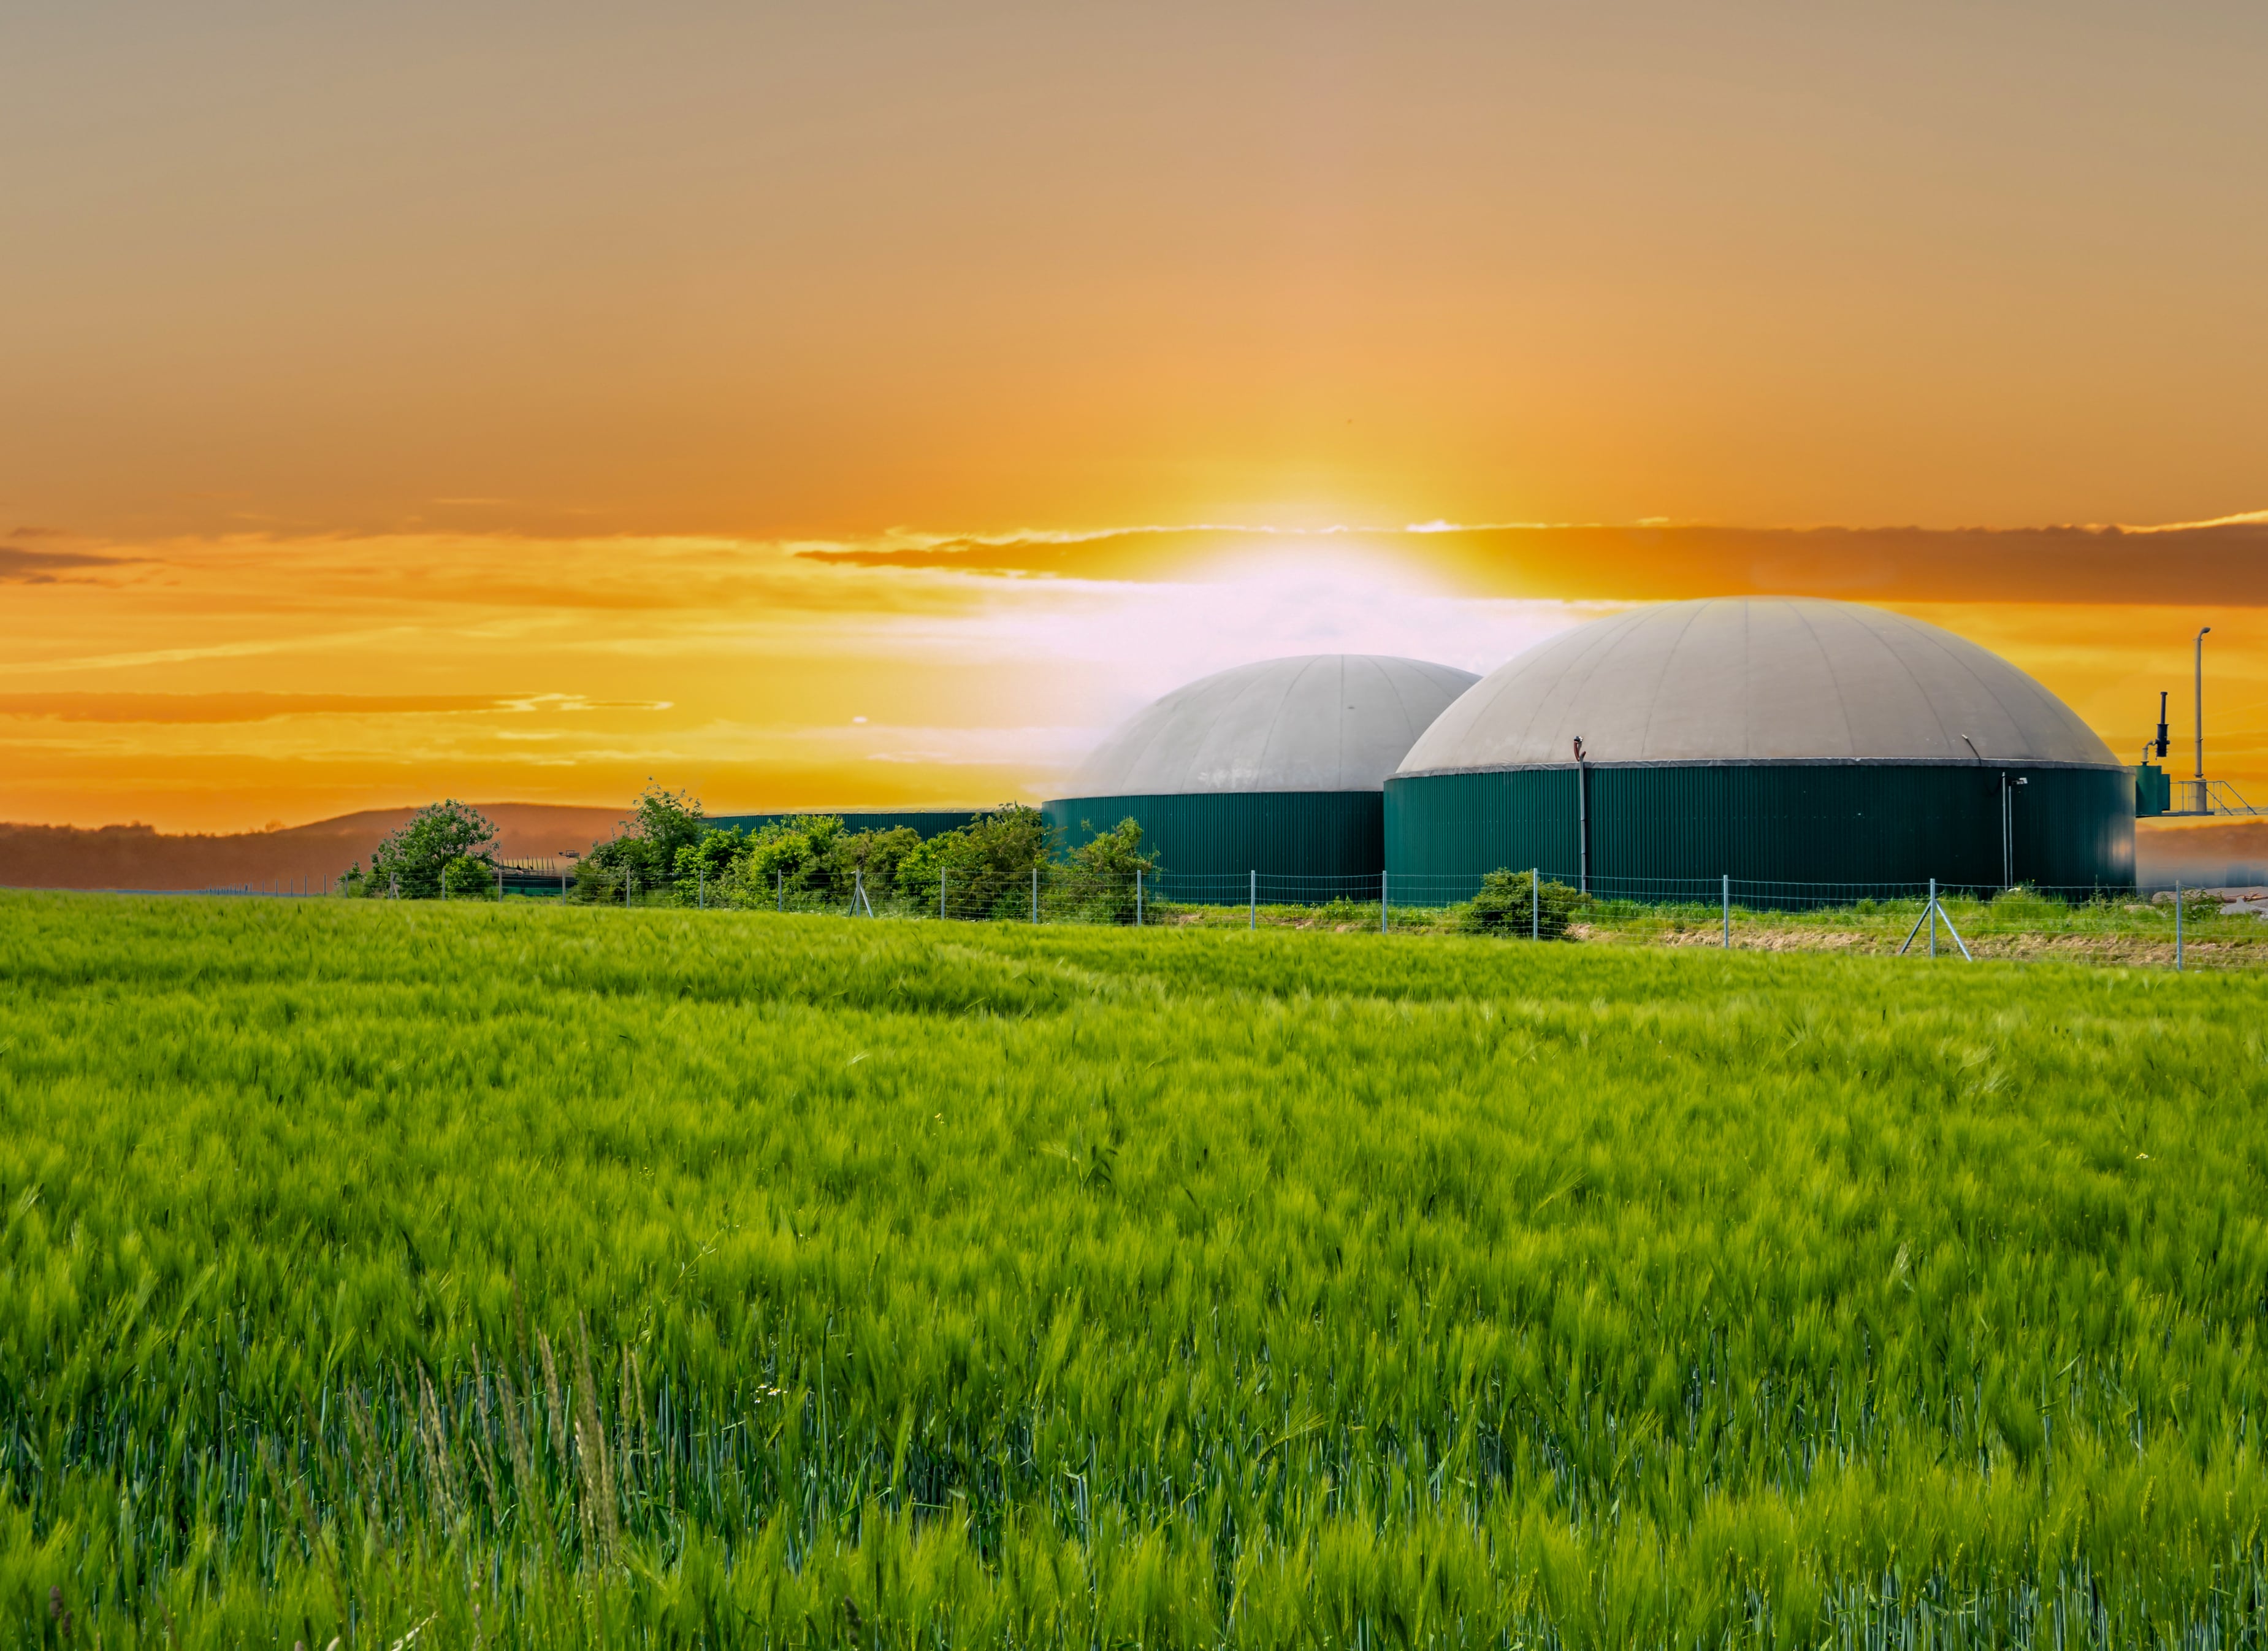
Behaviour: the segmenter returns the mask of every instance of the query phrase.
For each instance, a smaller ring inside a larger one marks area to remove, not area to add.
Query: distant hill
[[[0,823],[0,886],[87,888],[180,889],[291,882],[320,884],[368,857],[382,837],[416,812],[406,807],[364,811],[292,828],[251,833],[169,835],[144,825],[113,825],[95,829]],[[500,829],[499,852],[510,858],[553,856],[612,835],[628,808],[600,808],[519,803],[475,804]]]

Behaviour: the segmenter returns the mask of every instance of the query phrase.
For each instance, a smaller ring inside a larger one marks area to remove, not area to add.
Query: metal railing
[[[2267,811],[2250,804],[2229,780],[2175,778],[2169,781],[2169,806],[2164,817],[2192,817],[2208,815],[2257,816]]]

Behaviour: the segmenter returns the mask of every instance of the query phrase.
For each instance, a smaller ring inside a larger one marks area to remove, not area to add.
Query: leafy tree
[[[371,894],[385,897],[398,889],[401,898],[431,899],[440,896],[444,872],[451,861],[460,859],[475,861],[485,867],[491,866],[497,827],[471,807],[451,800],[426,807],[381,842],[372,856],[371,872],[366,886]]]
[[[1499,868],[1484,874],[1480,888],[1459,920],[1459,928],[1465,932],[1528,938],[1533,920],[1537,937],[1547,940],[1563,938],[1574,914],[1591,904],[1591,897],[1573,888],[1548,880],[1535,891],[1531,873]]]
[[[688,790],[671,792],[650,778],[634,806],[633,836],[650,848],[655,865],[673,868],[681,850],[697,844],[708,830],[703,804]]]
[[[594,844],[578,864],[574,898],[586,902],[621,903],[635,893],[640,896],[674,889],[680,851],[698,844],[708,831],[700,801],[688,791],[672,792],[651,779],[633,806],[632,816],[615,837]]]
[[[445,897],[452,899],[477,898],[492,898],[497,892],[493,866],[487,860],[460,855],[447,861],[444,868],[441,885]]]

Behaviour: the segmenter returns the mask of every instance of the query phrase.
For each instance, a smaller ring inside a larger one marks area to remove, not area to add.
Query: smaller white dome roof
[[[1103,742],[1079,770],[1064,796],[1073,798],[1226,792],[1379,791],[1416,740],[1447,705],[1480,678],[1455,667],[1390,656],[1327,654],[1272,660],[1241,666],[1194,682],[1154,702]]]
[[[1749,597],[1663,602],[1602,619],[1535,646],[1489,674],[1440,716],[1409,751],[1399,771],[1410,774],[1572,763],[1577,736],[1594,763],[1780,762],[1970,763],[2117,766],[2105,743],[2049,689],[1998,655],[1936,626],[1877,608],[1821,599]]]

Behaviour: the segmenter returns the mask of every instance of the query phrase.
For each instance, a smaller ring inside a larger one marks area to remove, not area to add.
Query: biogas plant
[[[1659,603],[1597,621],[1532,648],[1484,677],[1410,659],[1327,654],[1245,665],[1189,684],[1152,704],[1101,745],[1045,814],[1071,846],[1130,815],[1175,881],[1265,874],[1371,879],[1384,871],[1398,899],[1461,898],[1489,870],[1528,868],[1588,888],[1668,897],[1721,879],[1809,885],[1859,898],[1873,886],[2132,888],[2138,777],[2058,697],[2008,661],[1940,628],[1877,608],[1822,599],[1745,597]]]

